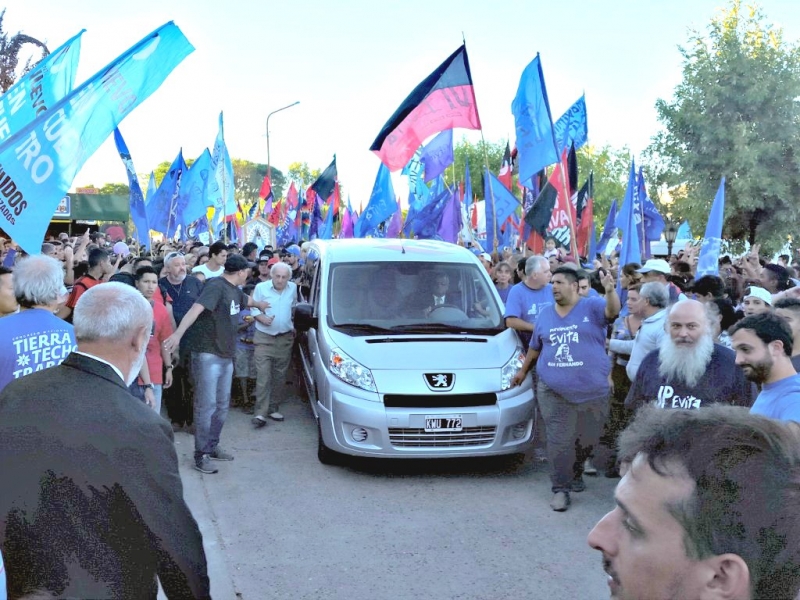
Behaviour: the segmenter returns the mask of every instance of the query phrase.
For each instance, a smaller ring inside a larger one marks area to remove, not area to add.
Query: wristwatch
[[[143,384],[143,387],[147,389],[154,390],[154,385],[153,383],[149,383],[147,384]]]

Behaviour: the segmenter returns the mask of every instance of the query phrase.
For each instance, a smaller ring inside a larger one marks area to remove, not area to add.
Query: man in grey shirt
[[[645,355],[658,348],[661,341],[665,334],[666,309],[669,303],[669,293],[665,285],[658,282],[650,282],[640,285],[632,285],[628,289],[627,303],[630,313],[643,320],[634,340],[610,340],[609,348],[612,352],[625,354],[630,352],[630,358],[626,367],[627,376],[632,382]]]

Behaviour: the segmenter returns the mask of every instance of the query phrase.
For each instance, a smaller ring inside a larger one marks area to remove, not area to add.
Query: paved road
[[[499,461],[356,461],[345,467],[327,467],[316,459],[316,429],[309,406],[293,396],[283,408],[286,420],[255,431],[242,411],[233,408],[223,433],[223,446],[237,457],[232,463],[219,463],[220,473],[206,476],[191,469],[193,439],[183,432],[175,435],[187,500],[200,524],[208,554],[213,596],[218,599],[337,599],[400,600],[422,598],[449,600],[480,600],[567,598],[593,600],[609,597],[598,553],[587,547],[585,537],[598,518],[608,510],[616,480],[589,477],[587,491],[573,496],[573,505],[567,513],[553,513],[549,508],[550,493],[546,469],[528,459],[520,467]]]

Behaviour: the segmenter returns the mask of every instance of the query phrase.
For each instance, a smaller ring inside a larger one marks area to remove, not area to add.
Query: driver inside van
[[[459,293],[450,291],[450,281],[448,273],[441,271],[431,273],[426,290],[419,293],[416,297],[412,297],[410,301],[412,305],[412,311],[419,313],[421,312],[423,316],[428,316],[436,309],[440,306],[453,306],[460,307],[461,301],[461,297]]]

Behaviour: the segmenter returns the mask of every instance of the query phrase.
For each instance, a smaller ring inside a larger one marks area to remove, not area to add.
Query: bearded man
[[[755,388],[747,379],[742,369],[736,365],[736,356],[733,351],[713,342],[713,334],[710,320],[703,304],[695,300],[682,300],[673,305],[668,312],[666,324],[667,334],[662,340],[658,349],[648,354],[641,363],[626,400],[626,407],[635,409],[644,404],[655,402],[658,407],[670,409],[697,409],[716,403],[722,403],[747,407],[752,406],[755,396]]]

